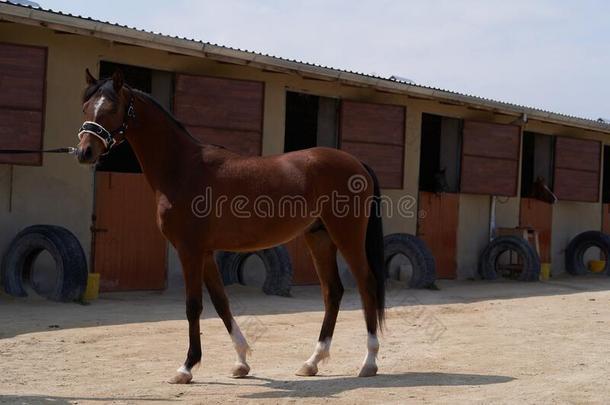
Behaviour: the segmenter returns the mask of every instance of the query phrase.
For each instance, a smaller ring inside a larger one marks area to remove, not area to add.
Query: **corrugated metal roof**
[[[0,19],[23,19],[71,32],[85,34],[85,28],[53,17],[58,16],[78,20],[92,25],[87,33],[91,35],[98,33],[103,37],[119,37],[132,40],[139,45],[160,49],[170,49],[176,52],[201,57],[209,57],[217,59],[227,58],[233,60],[241,60],[246,64],[274,67],[282,71],[298,72],[375,87],[385,90],[482,107],[492,110],[515,114],[525,114],[534,119],[610,133],[610,124],[604,120],[597,120],[569,115],[462,93],[430,86],[426,86],[394,78],[387,78],[375,75],[316,64],[298,60],[285,58],[248,50],[226,46],[185,37],[173,36],[126,25],[29,5],[17,4],[8,0],[0,0]],[[3,3],[12,8],[31,10],[31,13],[11,13]],[[112,33],[112,26],[121,31]]]

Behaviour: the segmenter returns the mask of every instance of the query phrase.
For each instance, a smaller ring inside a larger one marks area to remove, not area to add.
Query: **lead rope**
[[[77,149],[74,147],[62,147],[64,148],[43,149],[39,150],[25,149],[0,149],[0,154],[19,154],[40,153],[50,153],[63,154],[61,153],[70,154],[76,154]]]

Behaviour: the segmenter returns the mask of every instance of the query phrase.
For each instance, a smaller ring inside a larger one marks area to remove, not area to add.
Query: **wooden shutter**
[[[588,202],[598,202],[599,196],[601,143],[597,141],[564,137],[557,137],[555,145],[554,185],[553,190],[559,200],[583,201]]]
[[[264,82],[262,82],[186,75],[177,75],[174,104],[174,112],[177,118],[187,127],[191,134],[205,143],[221,145],[232,151],[245,155],[260,155],[262,150],[261,144],[263,121]]]
[[[520,142],[520,130],[518,126],[469,121],[464,121],[460,191],[464,193],[497,195],[504,196],[517,196]]]
[[[379,179],[381,187],[386,188],[401,189],[403,185],[405,122],[405,107],[395,105],[377,104],[348,101],[342,101],[341,106],[340,143],[341,149],[352,154],[372,167]]]
[[[43,137],[46,65],[47,53],[45,48],[0,43],[0,149],[42,149]],[[42,165],[42,154],[24,154],[18,155],[0,154],[0,163],[31,165]]]

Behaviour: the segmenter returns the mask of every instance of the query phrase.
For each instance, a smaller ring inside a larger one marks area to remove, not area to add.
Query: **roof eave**
[[[527,115],[529,119],[605,133],[610,134],[610,125],[589,120],[500,102],[451,92],[383,79],[376,77],[293,61],[247,51],[239,50],[188,39],[165,36],[118,25],[26,7],[0,2],[0,20],[45,27],[55,30],[118,42],[122,42],[190,56],[226,61],[288,73],[293,73],[338,81],[348,84],[371,87],[384,91],[398,93],[421,98],[434,99],[455,104],[480,108],[517,117]]]

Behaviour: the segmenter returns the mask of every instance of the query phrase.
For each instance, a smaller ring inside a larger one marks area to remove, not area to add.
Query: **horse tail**
[[[370,207],[370,212],[367,229],[365,247],[366,245],[366,253],[369,266],[376,280],[376,294],[377,310],[378,328],[382,329],[385,316],[385,282],[386,278],[383,235],[383,229],[381,213],[381,196],[378,178],[372,168],[364,163],[362,163],[373,180],[373,198]]]

